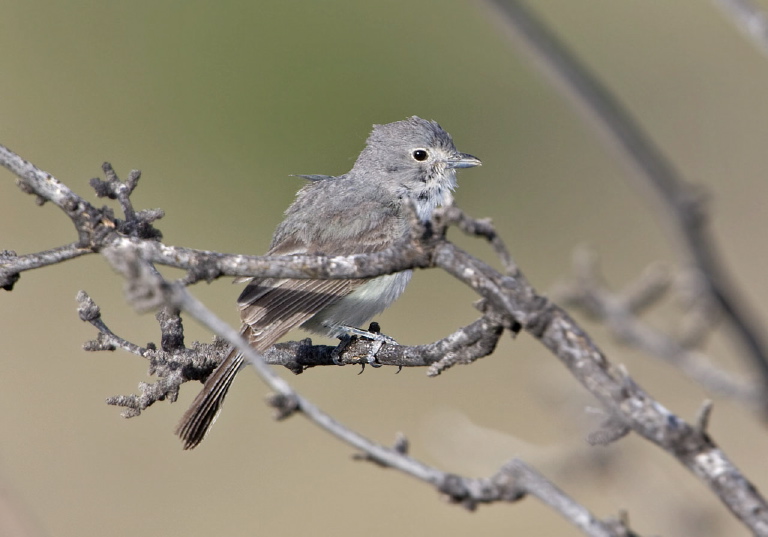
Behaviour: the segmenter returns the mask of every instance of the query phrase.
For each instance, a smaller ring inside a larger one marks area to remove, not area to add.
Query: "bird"
[[[275,231],[267,256],[287,256],[300,254],[341,256],[379,252],[393,246],[409,234],[410,204],[421,221],[428,221],[437,207],[451,204],[456,186],[456,170],[482,165],[478,158],[458,151],[450,135],[436,122],[413,116],[404,120],[374,126],[362,151],[349,172],[339,176],[311,175],[301,176],[309,181],[298,192]],[[257,352],[264,352],[295,326],[325,336],[343,338],[345,334],[362,332],[355,329],[385,309],[400,296],[411,278],[412,270],[363,279],[305,279],[249,278],[235,281],[249,281],[237,300],[242,323],[240,333]],[[225,397],[235,377],[245,364],[245,358],[234,348],[205,381],[203,387],[181,419],[176,431],[186,449],[193,449],[204,439],[219,414]]]

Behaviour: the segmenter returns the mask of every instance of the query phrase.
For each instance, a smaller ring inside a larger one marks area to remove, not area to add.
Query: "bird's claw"
[[[339,336],[340,341],[338,345],[331,351],[331,356],[332,360],[335,365],[341,366],[345,365],[340,358],[341,355],[346,349],[352,341],[352,336],[348,334],[343,334]]]
[[[380,333],[347,326],[343,326],[343,333],[339,336],[340,342],[338,346],[333,350],[331,354],[333,362],[338,365],[343,365],[339,357],[347,347],[354,337],[371,340],[372,344],[367,353],[366,357],[366,361],[371,367],[378,368],[383,366],[376,361],[376,355],[384,344],[397,345],[398,343],[392,338],[386,335]]]

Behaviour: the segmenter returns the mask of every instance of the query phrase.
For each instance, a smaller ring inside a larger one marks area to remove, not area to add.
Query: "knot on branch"
[[[621,418],[614,414],[612,414],[602,421],[597,430],[591,432],[587,435],[586,440],[590,445],[606,446],[628,435],[631,431],[631,427]]]
[[[474,511],[482,503],[490,503],[498,500],[501,496],[501,491],[493,479],[474,479],[466,478],[450,473],[445,473],[441,481],[437,486],[438,490],[446,499],[452,503],[459,504],[467,510]]]
[[[217,279],[223,274],[220,266],[215,259],[208,257],[208,258],[201,256],[200,258],[194,260],[194,265],[188,269],[187,273],[182,280],[183,285],[187,286],[202,281],[209,283]]]
[[[398,454],[403,455],[408,455],[410,447],[410,443],[406,435],[402,432],[398,432],[396,436],[395,442],[393,448]]]
[[[455,474],[446,473],[442,481],[437,487],[439,492],[450,502],[460,504],[467,509],[471,511],[475,510],[477,506],[477,501],[473,499],[468,488],[466,487],[464,478]]]
[[[41,206],[45,204],[48,200],[37,192],[32,185],[22,178],[17,178],[15,182],[17,186],[23,193],[29,194],[35,196],[35,201],[36,205]],[[47,176],[50,178],[50,175]]]
[[[266,400],[268,405],[275,409],[274,418],[279,421],[286,419],[301,409],[297,399],[293,396],[281,393],[269,395]]]
[[[20,272],[5,272],[4,270],[0,270],[0,288],[9,291],[13,290],[13,287],[20,277]],[[18,256],[15,251],[9,250],[2,250],[0,253],[0,267],[15,260]]]
[[[148,209],[135,212],[133,218],[124,220],[116,220],[117,226],[117,230],[124,235],[143,239],[160,241],[163,237],[162,232],[152,225],[153,222],[163,217],[165,213],[162,209]]]
[[[101,315],[100,309],[85,291],[80,290],[76,297],[78,304],[78,314],[81,320],[85,322],[92,322],[98,319],[100,319]]]
[[[159,322],[161,333],[161,348],[167,352],[172,352],[184,349],[184,331],[179,308],[165,307],[156,313],[156,318]]]
[[[368,451],[363,452],[353,454],[352,458],[356,461],[363,461],[373,463],[383,468],[391,468],[391,462],[375,453]],[[391,449],[400,456],[407,456],[409,451],[410,446],[408,438],[401,432],[398,432],[394,443]]]
[[[698,184],[684,183],[676,194],[672,200],[687,226],[695,228],[705,226],[709,218],[709,203],[711,195],[708,189],[703,185]]]
[[[99,332],[96,340],[92,340],[86,341],[83,345],[83,350],[90,352],[107,351],[113,351],[117,349],[117,346],[114,342],[114,336]]]
[[[524,328],[538,339],[542,338],[547,330],[551,325],[554,319],[562,314],[561,310],[553,303],[543,296],[535,296],[530,299],[528,314]]]
[[[109,211],[114,228],[120,233],[127,236],[151,240],[158,240],[162,239],[162,233],[151,224],[164,216],[164,211],[157,209],[135,211],[132,204],[130,197],[137,185],[141,175],[140,170],[132,170],[125,181],[121,181],[110,164],[106,162],[102,166],[106,180],[95,178],[91,179],[90,184],[98,197],[104,197],[118,201],[124,216],[124,220],[118,219]],[[106,216],[108,210],[106,207],[102,209]]]

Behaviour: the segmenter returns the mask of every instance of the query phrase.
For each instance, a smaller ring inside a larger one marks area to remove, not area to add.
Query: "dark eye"
[[[420,161],[424,161],[428,158],[428,154],[426,150],[422,149],[417,149],[413,151],[412,155],[415,160]]]

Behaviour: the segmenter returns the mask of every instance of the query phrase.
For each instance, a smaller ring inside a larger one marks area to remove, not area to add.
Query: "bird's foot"
[[[331,355],[335,364],[339,365],[343,365],[339,357],[343,352],[347,348],[354,338],[362,338],[370,340],[373,342],[366,356],[366,362],[372,367],[377,368],[382,366],[376,362],[376,355],[384,344],[397,345],[398,343],[392,338],[386,335],[380,333],[378,323],[372,322],[368,330],[347,326],[340,327],[341,332],[339,345],[333,350]]]

